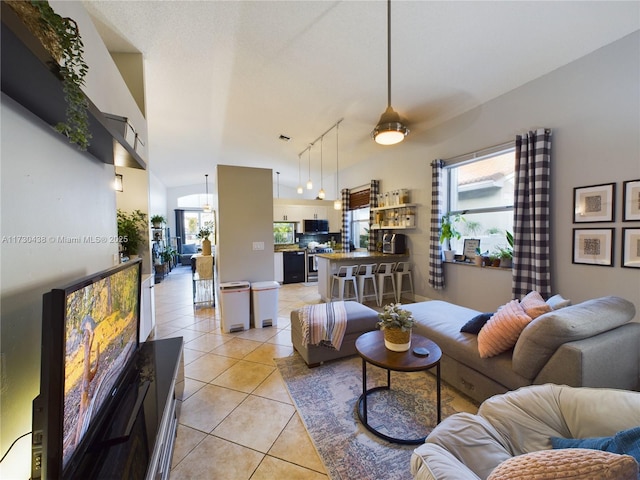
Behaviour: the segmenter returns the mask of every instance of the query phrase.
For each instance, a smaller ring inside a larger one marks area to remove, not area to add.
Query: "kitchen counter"
[[[409,258],[409,254],[386,254],[378,252],[357,251],[355,252],[346,252],[320,253],[316,254],[316,258],[318,267],[318,288],[322,301],[327,302],[331,300],[331,281],[333,273],[341,266],[346,265],[377,264],[389,262],[407,261]]]
[[[317,257],[335,261],[340,260],[345,260],[354,259],[359,261],[355,263],[365,263],[361,261],[369,259],[379,263],[382,262],[388,262],[401,261],[409,256],[406,254],[390,254],[378,252],[360,251],[348,252],[318,253]]]

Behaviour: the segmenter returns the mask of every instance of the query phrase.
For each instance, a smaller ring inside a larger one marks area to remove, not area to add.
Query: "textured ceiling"
[[[143,52],[144,58],[149,157],[152,172],[168,187],[201,184],[205,173],[213,174],[218,163],[280,170],[280,184],[296,188],[299,175],[299,153],[340,118],[340,165],[344,168],[376,155],[384,148],[375,144],[368,136],[387,104],[386,63],[386,1],[84,1],[111,52]],[[636,1],[533,1],[392,1],[392,105],[406,121],[411,131],[405,142],[422,142],[420,132],[526,83],[618,39],[640,28],[640,3]],[[335,170],[335,132],[328,134],[323,143],[324,175]],[[312,177],[318,178],[320,168],[320,143],[311,150]],[[302,157],[302,181],[308,176],[308,154]],[[288,143],[278,139],[281,133],[292,138]]]

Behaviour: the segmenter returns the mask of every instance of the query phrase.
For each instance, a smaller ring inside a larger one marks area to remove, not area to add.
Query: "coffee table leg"
[[[362,360],[362,372],[363,394],[363,412],[364,422],[366,425],[368,421],[367,416],[367,371],[366,362],[364,358]]]
[[[440,363],[438,363],[437,366],[437,423],[438,425],[441,421],[441,380]]]

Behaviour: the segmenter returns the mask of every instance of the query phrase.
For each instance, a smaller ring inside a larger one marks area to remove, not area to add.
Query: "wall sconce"
[[[114,183],[113,185],[115,190],[119,192],[123,192],[123,175],[121,174],[117,174],[116,172],[115,177]]]

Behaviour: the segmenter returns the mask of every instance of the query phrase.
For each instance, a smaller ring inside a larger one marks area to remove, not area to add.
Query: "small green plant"
[[[150,222],[155,226],[156,225],[161,225],[167,222],[164,216],[157,214],[155,215],[154,215],[150,218]]]
[[[118,235],[120,239],[123,252],[128,255],[138,254],[141,246],[145,243],[147,225],[146,214],[138,210],[128,213],[118,209],[117,214]]]
[[[170,247],[167,247],[161,254],[162,261],[166,263],[171,261],[177,253],[176,250]]]
[[[379,322],[376,325],[382,329],[399,329],[403,331],[411,330],[415,322],[414,318],[411,312],[400,308],[403,306],[399,303],[394,304],[389,304],[384,306],[383,312],[378,313]]]
[[[496,257],[502,259],[513,259],[513,251],[514,241],[513,234],[507,230],[505,235],[507,242],[508,246],[497,247],[495,253]]]

